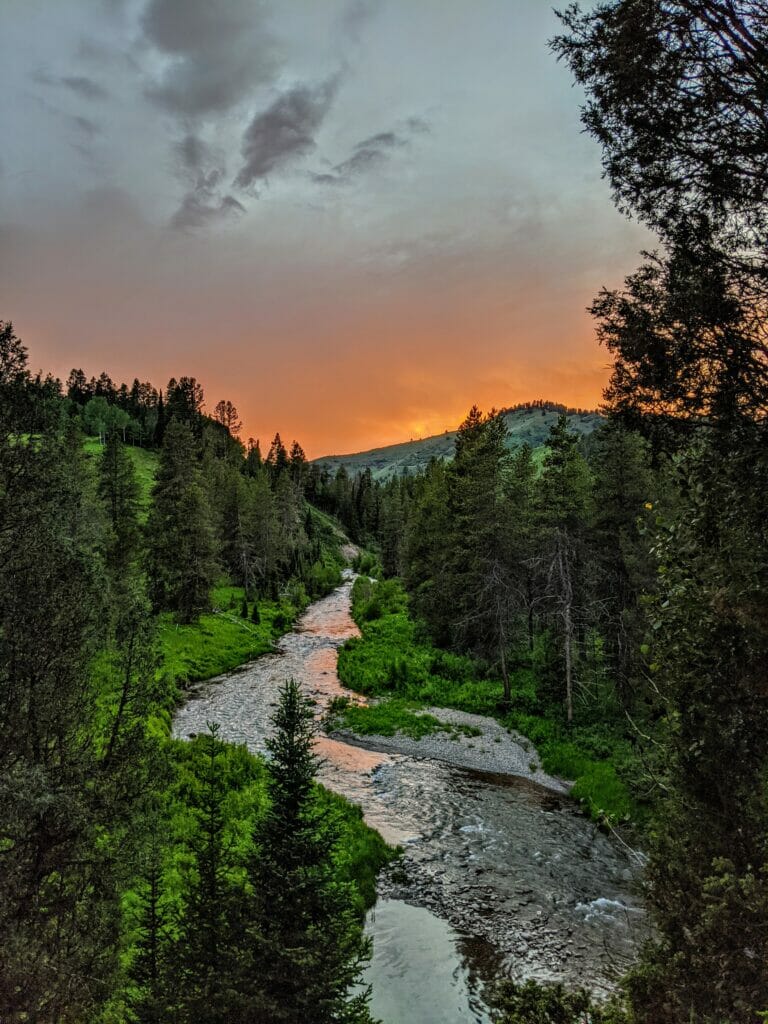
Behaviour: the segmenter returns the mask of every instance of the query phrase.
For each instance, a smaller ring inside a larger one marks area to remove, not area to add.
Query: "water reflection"
[[[466,944],[457,954],[457,936],[467,936],[502,955],[504,973],[608,988],[631,960],[644,935],[643,915],[631,891],[634,868],[622,846],[597,830],[571,803],[527,780],[455,768],[438,761],[377,752],[321,736],[317,748],[323,759],[321,781],[361,806],[366,820],[390,841],[406,848],[401,865],[380,880],[381,900],[372,926],[381,930],[376,971],[396,971],[412,958],[427,957],[423,972],[443,979],[418,1005],[418,1016],[389,1015],[390,1021],[469,1020],[466,1004],[460,1017],[450,1017],[466,994],[478,1014],[483,1006],[472,981],[474,969],[481,978],[496,974],[499,966],[486,956],[468,957]],[[277,652],[200,688],[175,717],[174,733],[181,738],[204,730],[209,721],[219,722],[223,738],[263,754],[277,692],[286,678],[294,677],[317,703],[319,716],[334,696],[350,694],[337,679],[336,664],[339,645],[358,632],[349,612],[351,581],[310,607],[292,632],[278,641]],[[425,1017],[438,988],[453,992],[453,1010],[440,1003],[439,1017]],[[376,999],[395,998],[406,982],[399,986],[379,983]],[[422,930],[422,942],[411,952],[410,927]]]
[[[381,899],[369,916],[367,930],[374,940],[373,958],[366,972],[365,982],[372,986],[372,1014],[386,1024],[488,1024],[490,1019],[482,994],[482,977],[492,976],[498,957],[488,944],[463,940],[442,920],[423,908],[411,906],[397,900]],[[478,971],[478,958],[483,960]]]

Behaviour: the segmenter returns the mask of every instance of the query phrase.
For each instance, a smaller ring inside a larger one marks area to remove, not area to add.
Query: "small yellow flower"
[[[649,511],[653,509],[653,505],[651,502],[647,502],[644,504],[644,508]]]

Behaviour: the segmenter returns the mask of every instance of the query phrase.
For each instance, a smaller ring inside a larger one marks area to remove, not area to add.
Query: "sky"
[[[617,287],[654,240],[614,209],[596,144],[583,134],[578,116],[582,97],[547,47],[559,24],[546,0],[80,0],[1,0],[0,145],[0,319],[11,320],[30,352],[30,363],[65,378],[73,366],[130,382],[135,377],[163,386],[170,376],[193,375],[204,384],[207,408],[228,397],[241,413],[244,437],[299,439],[310,456],[353,451],[454,428],[474,402],[486,409],[541,397],[594,408],[608,377],[609,354],[598,346],[586,307],[602,286]]]

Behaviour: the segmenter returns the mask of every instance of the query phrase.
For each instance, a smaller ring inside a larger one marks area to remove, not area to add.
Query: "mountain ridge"
[[[386,479],[392,476],[418,472],[433,458],[446,459],[453,455],[457,429],[423,438],[392,444],[353,453],[321,456],[311,462],[334,473],[343,465],[352,474],[370,469],[375,479]],[[604,419],[598,411],[569,407],[561,403],[539,400],[523,403],[499,410],[508,428],[507,446],[512,450],[526,443],[533,449],[544,445],[550,428],[562,413],[568,416],[570,430],[582,436],[589,436]]]

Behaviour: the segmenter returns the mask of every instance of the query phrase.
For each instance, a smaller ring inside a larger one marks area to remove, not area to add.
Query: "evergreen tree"
[[[172,945],[171,916],[164,881],[163,844],[160,838],[160,816],[155,813],[137,892],[139,904],[136,914],[137,930],[134,955],[128,973],[134,988],[130,997],[130,1004],[139,1024],[162,1024],[171,1018],[176,1005],[181,979],[171,978],[168,952]]]
[[[266,463],[270,472],[270,478],[274,487],[278,480],[289,467],[290,461],[288,453],[282,441],[279,433],[276,433],[271,445],[266,459]]]
[[[108,566],[115,576],[126,573],[137,555],[140,536],[138,513],[140,492],[132,460],[126,451],[116,429],[111,429],[108,433],[99,463],[98,493],[104,506],[111,529],[111,535],[107,550]]]
[[[442,582],[448,549],[446,542],[450,528],[450,518],[447,505],[447,470],[443,461],[431,460],[422,479],[416,482],[413,499],[407,520],[405,542],[406,584],[413,597],[414,611],[427,623],[430,632],[438,644],[447,646],[451,644],[450,624],[452,615],[451,596]]]
[[[204,766],[199,793],[196,797],[197,829],[190,842],[192,862],[185,874],[182,897],[183,907],[178,938],[166,954],[170,961],[167,977],[178,986],[178,1018],[181,1024],[229,1024],[242,1018],[240,1014],[243,1004],[238,976],[239,948],[242,940],[239,930],[243,893],[235,878],[235,863],[231,840],[227,833],[224,805],[227,793],[222,767],[224,745],[218,736],[218,727],[212,723],[208,733],[196,741],[203,747]]]
[[[565,703],[567,720],[571,724],[573,717],[575,674],[575,648],[579,617],[583,612],[586,592],[584,572],[585,550],[585,525],[590,489],[589,470],[578,449],[576,436],[568,432],[566,415],[562,413],[551,429],[539,487],[539,513],[540,545],[539,562],[545,589],[547,603],[552,613],[559,637],[565,681]]]
[[[493,659],[498,665],[504,684],[504,700],[509,701],[510,687],[508,664],[509,631],[512,596],[509,510],[504,496],[504,473],[508,459],[505,445],[506,428],[502,417],[494,411],[484,417],[474,406],[457,432],[454,459],[447,472],[447,495],[450,525],[443,582],[451,610],[451,628],[453,645]]]
[[[608,662],[621,702],[627,706],[631,703],[635,689],[641,685],[642,664],[641,648],[646,628],[645,614],[641,605],[642,595],[653,591],[655,585],[653,560],[649,553],[647,537],[641,531],[641,522],[647,522],[660,497],[661,480],[651,470],[649,445],[640,434],[627,430],[619,421],[610,420],[597,431],[590,460],[593,477],[593,490],[590,557],[596,568],[594,583],[596,611],[595,619],[606,641]]]
[[[262,467],[263,462],[259,445],[259,441],[249,437],[247,448],[245,471],[248,476],[256,476]]]
[[[370,950],[356,915],[351,885],[337,881],[334,856],[339,840],[339,826],[331,811],[320,803],[315,783],[318,761],[313,751],[313,715],[311,704],[292,680],[282,688],[273,721],[276,731],[267,743],[271,757],[269,764],[269,807],[257,826],[254,837],[256,851],[248,869],[254,897],[249,934],[251,957],[246,976],[252,982],[253,1024],[334,1024],[370,1021],[367,992],[353,993]]]
[[[645,432],[666,416],[686,431],[665,446],[676,449],[682,476],[678,501],[663,516],[659,542],[659,599],[652,622],[652,686],[667,732],[663,751],[670,770],[648,874],[648,900],[659,930],[629,988],[635,1020],[663,1024],[681,1021],[743,1024],[766,1009],[766,781],[768,771],[766,649],[765,420],[768,392],[765,351],[766,237],[765,52],[768,39],[764,3],[753,0],[612,0],[585,14],[574,4],[562,15],[567,33],[554,43],[587,91],[584,123],[603,146],[605,167],[621,204],[658,231],[666,249],[628,280],[624,294],[604,293],[595,304],[601,333],[618,358],[608,400],[619,415],[633,414]]]
[[[189,425],[172,419],[166,430],[157,478],[153,491],[153,502],[147,526],[151,594],[156,608],[175,611],[182,622],[189,622],[210,607],[210,592],[216,578],[217,569],[214,538],[209,509],[198,466],[196,444]]]
[[[214,411],[214,418],[218,422],[233,436],[237,436],[242,428],[242,422],[241,422],[236,408],[231,401],[222,399],[216,405]]]
[[[195,436],[200,437],[202,430],[204,399],[203,388],[194,377],[181,376],[178,381],[174,378],[168,381],[165,396],[165,412],[168,419],[174,419],[189,426]]]
[[[91,664],[105,637],[101,582],[93,510],[87,503],[80,437],[63,438],[38,420],[27,394],[26,351],[7,324],[0,332],[0,835],[0,1017],[10,1022],[34,1019],[44,1024],[65,1024],[88,1016],[110,988],[116,967],[117,896],[112,851],[99,837],[116,809],[103,803],[99,785],[98,720]],[[18,440],[33,425],[37,431],[34,445]]]
[[[680,510],[666,523],[659,541],[660,586],[652,614],[652,670],[657,707],[665,725],[666,794],[654,834],[647,876],[647,898],[659,936],[630,980],[635,1019],[642,1024],[674,1024],[681,1020],[712,1024],[748,1024],[768,1004],[768,805],[765,782],[768,766],[768,535],[763,499],[768,489],[768,457],[763,431],[752,426],[744,428],[737,447],[720,450],[711,442],[687,456],[681,467],[684,479]]]

